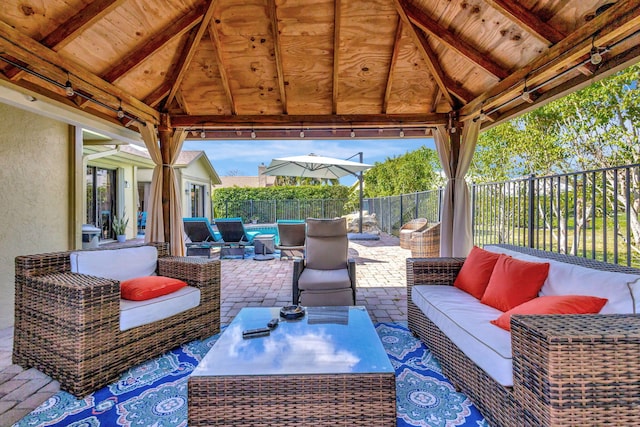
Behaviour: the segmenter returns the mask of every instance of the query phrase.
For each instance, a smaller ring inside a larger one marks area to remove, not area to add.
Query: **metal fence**
[[[219,203],[214,206],[214,217],[241,217],[245,221],[253,220],[262,223],[273,223],[279,220],[314,218],[330,218],[342,216],[347,213],[345,206],[347,203],[347,199],[324,199],[302,200],[288,200],[259,200],[237,201],[226,201]]]
[[[471,185],[472,228],[475,245],[506,243],[587,257],[612,263],[638,267],[640,263],[640,164],[541,177],[531,177],[504,182]],[[415,218],[423,217],[431,221],[439,221],[442,192],[438,190],[365,200],[365,209],[375,213],[382,230],[396,236],[401,225]]]

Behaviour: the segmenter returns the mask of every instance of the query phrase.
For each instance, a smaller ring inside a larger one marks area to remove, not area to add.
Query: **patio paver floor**
[[[410,256],[410,251],[400,248],[398,238],[383,233],[380,240],[349,241],[349,256],[356,259],[357,287],[357,304],[366,306],[373,322],[393,322],[406,321],[406,258]],[[292,261],[281,260],[263,261],[226,259],[222,261],[221,320],[222,325],[229,324],[242,307],[253,306],[282,306],[291,304]],[[59,384],[47,376],[34,369],[25,370],[11,363],[13,328],[0,330],[0,427],[8,427],[26,415],[47,399],[59,391]]]

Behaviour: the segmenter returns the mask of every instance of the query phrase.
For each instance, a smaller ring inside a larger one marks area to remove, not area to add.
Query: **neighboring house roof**
[[[220,176],[221,184],[217,185],[214,185],[214,188],[224,188],[237,186],[238,187],[266,187],[273,186],[275,182],[275,176],[266,176]]]
[[[176,168],[184,168],[201,159],[211,178],[211,182],[213,185],[220,184],[221,182],[220,178],[204,151],[198,150],[183,150],[179,155],[175,165]],[[150,162],[146,162],[151,168],[154,165],[148,151],[145,147],[134,145],[120,145],[119,152],[121,154],[130,155],[147,160]]]

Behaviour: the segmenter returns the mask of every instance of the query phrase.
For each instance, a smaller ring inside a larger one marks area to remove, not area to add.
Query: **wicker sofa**
[[[151,270],[157,261],[156,274],[184,280],[193,292],[200,295],[195,307],[147,324],[121,330],[120,281],[71,272],[71,257],[88,251],[61,252],[16,257],[15,292],[15,314],[13,362],[25,368],[34,367],[59,381],[62,389],[81,397],[116,380],[126,369],[194,339],[202,339],[220,331],[220,262],[216,260],[168,256],[168,244],[152,244],[157,248],[157,257],[152,259]]]
[[[452,285],[464,262],[464,258],[409,258],[407,262],[408,326],[430,349],[441,363],[443,371],[456,387],[470,398],[492,426],[503,426],[636,425],[640,417],[640,316],[634,314],[556,315],[514,315],[511,319],[511,336],[513,386],[507,387],[502,385],[480,367],[445,334],[414,302],[420,285]],[[592,272],[594,276],[603,272],[623,273],[640,278],[640,270],[608,264],[583,258],[506,245],[494,245],[499,248],[543,261],[550,259],[568,265],[568,272],[578,266],[589,268],[585,276],[582,268],[582,278]],[[634,312],[638,300],[632,296],[639,286],[637,281],[628,287]]]

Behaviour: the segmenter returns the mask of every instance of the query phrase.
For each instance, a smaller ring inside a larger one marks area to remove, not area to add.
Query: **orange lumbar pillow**
[[[161,276],[146,276],[122,281],[120,285],[121,289],[121,298],[129,300],[142,301],[169,294],[187,286],[187,283],[181,280],[173,278]]]
[[[510,319],[512,314],[592,314],[599,313],[603,306],[607,303],[607,299],[590,296],[576,295],[561,295],[559,296],[542,296],[529,301],[518,306],[502,314],[499,318],[490,322],[510,332]]]
[[[519,260],[503,254],[500,254],[492,273],[481,302],[504,312],[508,311],[517,306],[534,298],[536,298],[548,275],[550,263],[538,263]]]
[[[475,246],[474,246],[464,262],[454,282],[454,286],[472,295],[477,299],[481,299],[489,282],[491,276],[495,265],[498,259],[500,254],[487,251]]]

